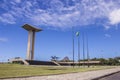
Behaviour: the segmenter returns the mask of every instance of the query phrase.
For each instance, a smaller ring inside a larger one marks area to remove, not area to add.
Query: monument
[[[13,63],[18,63],[26,65],[59,65],[57,62],[47,61],[34,60],[34,49],[35,37],[35,33],[43,30],[41,29],[39,29],[32,26],[28,24],[26,24],[22,26],[24,29],[28,31],[28,41],[27,52],[26,59],[23,59],[19,57],[20,58],[14,58],[10,59],[10,61],[8,62]]]
[[[39,29],[32,26],[28,24],[26,24],[22,26],[24,29],[28,31],[28,42],[27,51],[26,60],[34,60],[34,50],[35,36],[35,32],[43,31],[41,30],[43,29]]]

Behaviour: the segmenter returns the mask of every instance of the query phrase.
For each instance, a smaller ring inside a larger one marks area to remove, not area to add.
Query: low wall
[[[56,64],[50,61],[43,61],[31,60],[26,60],[29,64],[30,65],[56,65]]]

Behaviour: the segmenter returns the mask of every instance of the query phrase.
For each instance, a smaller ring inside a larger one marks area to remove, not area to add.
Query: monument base
[[[32,60],[26,60],[29,64],[30,65],[49,65],[58,66],[56,64],[50,61],[44,61]]]
[[[48,65],[57,66],[58,64],[52,61],[44,61],[32,60],[26,60],[19,58],[15,59],[10,59],[10,63],[17,63],[27,65]]]

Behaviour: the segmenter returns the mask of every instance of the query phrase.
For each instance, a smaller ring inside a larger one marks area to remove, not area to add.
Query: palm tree
[[[58,61],[59,57],[55,56],[51,56],[51,61]]]

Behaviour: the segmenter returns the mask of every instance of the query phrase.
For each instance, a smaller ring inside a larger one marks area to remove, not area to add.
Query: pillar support
[[[35,37],[35,31],[33,31],[32,38],[32,47],[31,56],[31,60],[35,59],[34,58],[34,49]]]
[[[28,41],[27,54],[27,60],[28,60],[32,59],[30,58],[31,56],[30,52],[31,54],[31,43],[32,35],[31,37],[32,31],[29,31],[28,36]]]

